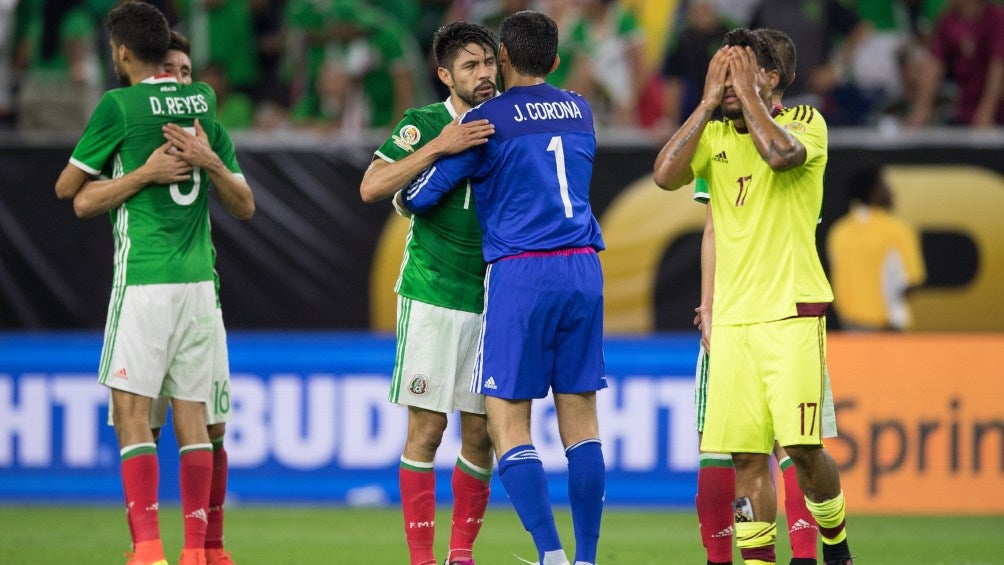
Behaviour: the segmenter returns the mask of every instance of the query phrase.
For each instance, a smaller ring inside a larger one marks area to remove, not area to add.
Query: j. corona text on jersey
[[[514,121],[521,122],[528,119],[535,120],[545,120],[564,119],[581,118],[582,114],[577,105],[570,101],[558,101],[554,102],[536,102],[524,104],[526,111],[525,117],[519,105],[514,105],[515,112]]]

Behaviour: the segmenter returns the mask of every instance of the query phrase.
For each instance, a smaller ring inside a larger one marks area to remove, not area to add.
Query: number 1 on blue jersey
[[[568,190],[568,186],[562,140],[560,136],[552,137],[546,151],[555,153],[557,179],[559,184],[560,194],[564,207],[566,219],[573,216],[571,203]]]

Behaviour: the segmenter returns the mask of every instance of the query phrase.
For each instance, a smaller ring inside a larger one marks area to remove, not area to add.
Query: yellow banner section
[[[837,410],[839,437],[827,441],[827,446],[840,468],[849,513],[1004,514],[1004,372],[1001,362],[1004,351],[1004,334],[916,334],[910,335],[831,333],[828,338],[828,360]]]

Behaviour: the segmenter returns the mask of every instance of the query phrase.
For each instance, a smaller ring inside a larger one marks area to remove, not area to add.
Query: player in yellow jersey
[[[771,105],[771,94],[779,82],[775,50],[762,36],[742,28],[726,33],[724,45],[711,59],[701,103],[659,153],[653,170],[656,184],[673,191],[700,177],[708,180],[710,199],[705,237],[712,246],[709,260],[702,259],[702,288],[710,289],[701,310],[702,325],[711,330],[707,340],[715,344],[701,451],[731,453],[736,470],[735,522],[737,543],[746,563],[775,563],[776,496],[768,467],[775,436],[794,462],[808,508],[819,524],[826,564],[852,564],[844,529],[845,507],[836,464],[823,447],[821,427],[825,369],[825,311],[833,297],[816,252],[815,231],[822,201],[823,175],[827,158],[827,132],[824,118],[812,107],[781,108]],[[725,119],[711,122],[712,112],[720,105]]]

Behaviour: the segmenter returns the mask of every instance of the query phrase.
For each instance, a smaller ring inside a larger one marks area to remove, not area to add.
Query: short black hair
[[[883,167],[875,163],[866,163],[864,166],[856,170],[849,178],[846,185],[846,189],[848,196],[865,204],[870,204],[872,199],[872,194],[882,175]]]
[[[146,63],[157,64],[162,63],[170,45],[171,35],[167,20],[157,8],[148,3],[129,0],[119,5],[109,13],[107,23],[111,38],[116,44],[125,46],[140,60]]]
[[[755,55],[759,65],[769,71],[779,70],[777,63],[777,57],[771,43],[762,35],[745,28],[737,28],[729,31],[725,34],[723,43],[725,46],[746,47],[751,47]]]
[[[186,37],[176,30],[172,30],[170,33],[170,37],[169,50],[175,50],[180,51],[190,57],[191,53],[190,42]]]
[[[782,92],[791,85],[795,78],[795,73],[797,58],[795,45],[790,36],[783,31],[771,28],[760,28],[753,31],[764,37],[773,49],[779,78],[778,90]]]
[[[500,28],[500,43],[506,46],[509,60],[517,72],[525,76],[546,77],[550,71],[557,54],[558,30],[554,21],[544,13],[526,10],[515,13],[504,19]]]
[[[454,62],[462,49],[472,43],[479,45],[488,51],[494,54],[498,49],[496,36],[484,25],[460,21],[456,21],[440,27],[434,34],[432,48],[438,66],[444,68],[451,69]]]

